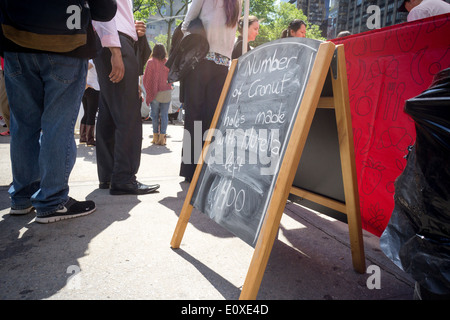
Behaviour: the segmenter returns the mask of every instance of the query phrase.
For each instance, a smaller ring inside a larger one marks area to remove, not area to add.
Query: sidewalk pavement
[[[0,299],[78,299],[233,300],[238,299],[255,249],[232,235],[206,216],[194,209],[179,249],[171,249],[170,242],[189,186],[179,175],[183,126],[169,124],[167,146],[151,145],[152,126],[150,122],[143,122],[143,147],[138,180],[147,184],[158,183],[162,186],[157,193],[139,196],[110,196],[108,190],[98,190],[95,148],[78,144],[77,161],[70,177],[70,196],[78,200],[89,199],[96,201],[97,209],[92,215],[45,225],[34,222],[35,214],[12,216],[8,215],[10,203],[7,190],[12,178],[9,156],[9,137],[0,137]],[[413,298],[413,280],[388,260],[380,250],[378,237],[364,231],[366,266],[374,265],[380,267],[379,288],[369,288],[367,284],[377,284],[374,273],[359,274],[353,270],[347,224],[288,201],[257,298],[271,300],[408,300]]]

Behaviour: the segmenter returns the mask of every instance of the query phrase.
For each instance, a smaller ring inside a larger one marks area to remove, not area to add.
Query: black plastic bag
[[[450,289],[450,69],[445,69],[436,75],[430,87],[421,94],[405,102],[405,112],[410,115],[415,122],[416,134],[416,140],[407,157],[407,164],[404,170],[395,182],[394,209],[388,225],[380,239],[380,245],[383,252],[398,266],[413,277],[421,287],[436,295],[450,295]]]

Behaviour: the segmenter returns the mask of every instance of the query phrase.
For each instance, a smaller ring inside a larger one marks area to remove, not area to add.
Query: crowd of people
[[[66,8],[56,0],[53,9],[41,17],[33,19],[34,26],[27,26],[27,19],[34,14],[37,5],[31,0],[26,0],[27,10],[18,12],[24,7],[8,0],[2,3],[2,25],[1,44],[2,66],[0,82],[1,111],[8,130],[1,135],[11,135],[11,153],[13,180],[10,190],[11,200],[11,214],[23,214],[36,210],[38,222],[50,222],[91,213],[96,209],[92,201],[77,201],[69,197],[68,178],[75,162],[76,150],[73,133],[76,119],[81,103],[84,111],[80,126],[80,142],[96,148],[99,189],[109,189],[110,194],[148,194],[158,189],[160,185],[146,185],[139,182],[136,177],[140,162],[142,142],[141,105],[139,78],[142,75],[146,95],[145,102],[150,108],[153,127],[153,144],[166,145],[168,114],[173,84],[168,82],[167,51],[163,44],[157,44],[146,52],[139,43],[147,42],[145,35],[146,27],[143,22],[134,21],[132,3],[128,0],[102,0],[89,3],[89,7],[82,8],[82,27],[68,30],[68,21],[48,18]],[[199,17],[210,51],[183,77],[180,95],[185,110],[183,152],[179,175],[191,182],[202,149],[194,146],[194,126],[200,123],[202,136],[210,126],[225,80],[231,60],[238,58],[246,51],[252,50],[250,44],[259,34],[260,20],[255,16],[248,16],[247,49],[243,50],[244,19],[241,15],[243,0],[223,0],[211,1],[193,0],[181,26],[182,33],[187,36],[190,23]],[[405,0],[399,9],[409,11],[408,20],[443,11],[448,13],[450,5],[440,0]],[[306,37],[307,25],[303,20],[292,20],[279,37]],[[58,27],[63,37],[50,33]],[[25,93],[18,93],[18,88],[26,88]],[[80,43],[80,36],[85,37],[85,41]],[[240,34],[236,40],[236,30]]]
[[[2,94],[2,119],[11,133],[10,154],[13,180],[9,190],[11,201],[10,215],[21,215],[36,211],[36,222],[47,223],[87,215],[97,209],[92,200],[78,201],[70,197],[68,180],[76,160],[75,125],[82,104],[83,114],[80,125],[80,143],[95,146],[99,189],[108,189],[111,195],[133,194],[140,195],[152,193],[159,188],[158,184],[146,185],[139,182],[136,177],[140,163],[142,143],[142,127],[139,90],[139,78],[142,74],[146,96],[146,104],[150,106],[153,126],[153,144],[166,145],[168,112],[173,86],[168,82],[167,53],[164,45],[158,44],[146,55],[139,44],[145,35],[146,25],[142,22],[134,21],[132,3],[128,0],[87,1],[88,5],[81,8],[79,25],[71,28],[67,14],[67,3],[52,1],[52,9],[41,16],[34,17],[38,4],[30,0],[22,5],[6,0],[1,2],[2,26],[0,40],[2,63],[0,90]],[[211,2],[193,1],[183,25],[199,16],[203,21],[210,49],[208,54],[186,78],[183,94],[184,104],[189,107],[186,113],[185,126],[187,132],[191,132],[193,121],[201,121],[204,130],[208,129],[226,76],[235,41],[235,35],[242,7],[242,0],[221,0],[221,6]],[[191,162],[182,163],[180,174],[190,182],[197,160],[193,158]],[[257,27],[249,40],[254,40],[258,31]],[[26,22],[33,17],[32,24]]]
[[[167,52],[165,46],[159,43],[147,54],[140,52],[141,37],[148,44],[145,34],[146,27],[143,22],[134,22],[132,2],[128,0],[105,0],[89,3],[89,7],[81,8],[81,28],[69,29],[67,20],[49,19],[67,10],[56,0],[53,10],[33,20],[34,26],[27,26],[27,19],[34,15],[37,4],[30,0],[26,0],[27,10],[19,12],[23,7],[10,0],[2,1],[2,25],[1,44],[2,66],[0,82],[1,111],[7,130],[1,135],[11,135],[11,154],[13,181],[9,191],[11,196],[11,214],[26,214],[36,209],[37,222],[50,222],[92,213],[96,205],[91,201],[77,201],[69,197],[68,178],[75,162],[76,150],[73,133],[80,105],[84,111],[80,126],[80,142],[96,148],[99,189],[109,189],[110,194],[148,194],[158,189],[160,185],[144,185],[135,178],[141,161],[142,132],[139,90],[139,76],[143,75],[143,84],[146,93],[145,102],[150,108],[153,127],[153,144],[166,145],[168,113],[173,85],[168,82]],[[182,80],[181,99],[185,108],[183,152],[179,175],[191,182],[202,149],[194,146],[194,126],[200,123],[202,136],[210,126],[227,74],[231,59],[239,58],[243,53],[243,33],[242,0],[227,0],[209,1],[193,0],[180,29],[186,36],[190,22],[200,18],[210,50]],[[295,18],[279,37],[305,37],[307,25],[304,21]],[[403,2],[400,10],[409,10],[411,15],[426,11],[427,4],[441,0],[409,0]],[[260,20],[255,16],[248,16],[247,51],[253,50],[250,44],[259,34]],[[56,27],[64,37],[51,34]],[[86,41],[80,43],[80,36],[84,36]],[[236,30],[240,34],[236,40]]]

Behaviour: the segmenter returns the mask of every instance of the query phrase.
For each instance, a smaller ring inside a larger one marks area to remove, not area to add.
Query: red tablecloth
[[[389,221],[394,205],[394,182],[406,165],[407,148],[415,142],[415,130],[414,123],[403,111],[405,100],[414,97],[429,87],[434,76],[438,71],[450,67],[450,14],[447,14],[375,30],[347,37],[331,40],[337,44],[344,44],[347,66],[349,93],[355,148],[356,165],[361,206],[362,224],[364,229],[378,236],[382,233]]]

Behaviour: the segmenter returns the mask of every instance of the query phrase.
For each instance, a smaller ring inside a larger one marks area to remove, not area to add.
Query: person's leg
[[[10,190],[12,201],[12,208],[16,205],[23,208],[30,203],[30,195],[32,205],[36,208],[37,216],[36,221],[46,223],[90,213],[95,210],[95,205],[92,201],[78,202],[69,198],[68,193],[69,189],[68,180],[76,158],[76,147],[73,132],[85,86],[87,67],[87,60],[52,54],[7,53],[7,74],[6,83],[12,112],[11,123],[14,136],[11,147],[11,157],[13,169],[13,185]],[[31,106],[24,102],[32,102]]]
[[[182,151],[182,160],[180,168],[180,176],[185,177],[187,181],[191,181],[201,152],[202,140],[197,129],[202,125],[203,112],[202,107],[205,97],[205,92],[206,80],[204,77],[207,64],[205,60],[202,60],[186,77],[183,83],[183,87],[185,112],[184,131]]]
[[[105,98],[101,90],[100,95],[101,102],[99,108],[96,129],[96,146],[97,168],[98,176],[100,183],[104,183],[108,184],[110,183],[114,165],[114,158],[115,132],[116,128],[110,114],[107,103],[105,103]]]
[[[160,114],[159,106],[159,102],[155,100],[153,100],[150,104],[150,115],[152,119],[153,135],[152,143],[154,144],[158,144],[159,140],[159,112]]]
[[[158,101],[154,100],[150,103],[151,113],[152,123],[153,129],[153,133],[158,133],[160,132],[159,127],[160,123],[159,117],[160,119],[160,104]]]
[[[112,83],[108,78],[111,68],[110,61],[111,55],[108,49],[103,49],[100,57],[95,61],[100,87],[102,102],[97,123],[97,161],[100,183],[109,178],[111,183],[121,184],[134,183],[136,179],[136,174],[139,169],[142,143],[142,124],[140,110],[140,104],[138,92],[138,68],[133,46],[128,40],[121,36],[122,54],[125,67],[125,76],[119,83]]]
[[[74,138],[74,128],[79,111],[82,96],[85,88],[87,68],[87,60],[63,56],[58,54],[42,54],[37,55],[40,73],[44,86],[44,101],[41,122],[42,131],[39,163],[41,180],[40,189],[32,198],[38,216],[44,216],[58,209],[62,209],[64,204],[69,200],[68,194],[69,190],[68,180],[76,160],[76,146]]]
[[[88,146],[95,146],[95,125],[96,115],[98,110],[99,100],[99,91],[89,87],[86,91],[87,95],[86,100],[87,107],[85,111],[86,113],[86,142]]]
[[[165,134],[167,133],[168,121],[168,114],[170,105],[170,101],[169,103],[161,103],[160,106],[160,112],[161,124],[161,128],[160,132],[161,134]]]
[[[88,93],[87,88],[84,93],[82,98],[83,112],[83,116],[80,122],[80,135],[79,142],[82,143],[86,143],[87,141],[87,129],[86,125],[87,117],[87,109],[88,101],[87,97]]]
[[[96,127],[96,148],[97,168],[98,176],[100,184],[100,188],[104,189],[109,188],[114,167],[114,157],[115,135],[116,127],[110,112],[109,105],[111,99],[109,97],[109,91],[112,90],[109,78],[111,67],[110,63],[111,55],[108,48],[103,48],[100,54],[94,61],[97,72],[100,88],[100,102]]]
[[[2,115],[8,129],[9,131],[10,125],[10,117],[9,104],[7,96],[5,84],[4,73],[2,70],[0,73],[0,114]]]
[[[168,124],[168,114],[170,103],[160,103],[160,123],[161,121],[160,134],[158,144],[161,145],[166,145],[166,135]]]
[[[212,120],[214,116],[221,93],[227,76],[228,70],[226,66],[219,65],[212,63],[208,71],[208,77],[209,81],[207,83],[206,90],[206,98],[204,104],[203,131],[204,129],[203,133],[210,128]]]
[[[15,214],[28,213],[32,207],[31,198],[33,194],[39,190],[40,182],[39,157],[41,124],[41,114],[43,109],[44,99],[44,87],[39,75],[39,71],[37,67],[34,63],[31,55],[15,53],[5,52],[5,85],[9,96],[10,112],[10,130],[12,134],[10,144],[10,152],[13,181],[9,191],[11,198],[11,213]]]
[[[184,83],[184,89],[185,121],[184,125],[185,129],[183,140],[183,153],[180,174],[190,181],[193,175],[200,156],[204,142],[203,137],[204,133],[210,128],[211,123],[228,71],[228,67],[218,65],[211,61],[203,60],[196,67],[187,77]]]
[[[96,115],[98,110],[99,104],[99,91],[96,90],[92,88],[88,88],[86,91],[87,93],[87,97],[86,95],[87,101],[86,118],[86,122],[84,122],[88,125],[95,125]]]

